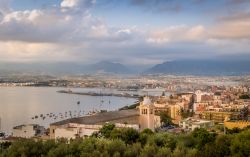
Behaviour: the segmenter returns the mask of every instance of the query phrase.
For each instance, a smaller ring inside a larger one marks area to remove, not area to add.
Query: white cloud
[[[61,7],[66,7],[70,8],[75,7],[78,5],[79,1],[80,0],[63,0],[61,3]]]
[[[155,30],[154,30],[150,32],[146,41],[150,43],[162,44],[171,42],[194,41],[199,41],[204,39],[205,37],[205,33],[206,31],[204,26],[200,25],[192,26],[192,27],[184,25],[179,25],[177,26],[173,26],[167,27],[162,29],[162,28]]]
[[[212,26],[206,26],[202,24],[198,24],[190,26],[186,25],[176,25],[158,28],[147,28],[130,26],[122,27],[112,27],[102,19],[91,14],[91,8],[96,2],[92,0],[63,0],[58,7],[43,9],[38,9],[19,11],[10,11],[0,14],[0,56],[1,60],[46,60],[46,58],[53,60],[90,60],[116,58],[121,58],[129,62],[145,64],[152,64],[164,60],[177,58],[181,56],[189,56],[191,57],[213,55],[217,53],[236,53],[241,52],[241,47],[248,48],[250,35],[248,29],[250,28],[249,19],[240,20],[236,17],[218,22]],[[237,38],[237,43],[231,41]],[[204,54],[210,50],[211,54]]]
[[[79,11],[83,12],[87,11],[95,4],[95,0],[63,0],[60,5],[62,9],[63,12],[75,10],[73,11]]]

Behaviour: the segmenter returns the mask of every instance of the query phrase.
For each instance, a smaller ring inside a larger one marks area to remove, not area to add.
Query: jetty
[[[121,93],[105,93],[89,92],[76,92],[69,90],[60,90],[56,92],[58,92],[58,93],[73,94],[81,95],[94,96],[110,96],[121,97],[134,98],[138,98],[141,96],[137,94]]]

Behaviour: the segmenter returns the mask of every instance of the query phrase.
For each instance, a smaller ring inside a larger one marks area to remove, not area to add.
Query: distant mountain
[[[70,62],[50,63],[0,63],[0,75],[11,74],[38,74],[59,75],[65,75],[70,74],[68,75],[80,74],[84,74],[105,73],[124,74],[128,74],[132,73],[132,70],[131,70],[125,66],[119,63],[115,63],[106,61],[102,61],[95,64],[85,64]]]
[[[125,74],[132,73],[132,70],[122,64],[118,63],[115,63],[107,61],[103,61],[99,62],[90,66],[88,67],[90,67],[89,71],[91,72],[100,73],[110,73]]]
[[[63,62],[59,63],[0,63],[0,74],[24,74],[22,73],[31,74],[56,74],[54,75],[61,74],[75,74],[82,73],[85,69],[86,71],[86,65],[78,64],[76,63]]]
[[[67,75],[90,74],[102,73],[121,74],[136,74],[140,73],[145,74],[162,74],[185,75],[235,75],[250,74],[250,61],[238,61],[202,60],[181,60],[179,61],[168,61],[154,66],[145,71],[142,67],[138,69],[134,66],[128,67],[122,64],[106,61],[102,61],[95,64],[89,64],[69,62],[51,63],[0,63],[0,75],[4,76],[8,74],[32,74],[37,75],[41,74],[46,75]]]
[[[158,74],[162,73],[164,74],[195,75],[233,75],[250,74],[250,61],[240,61],[210,60],[185,60],[187,61],[181,60],[183,61],[168,61],[161,64],[156,65],[144,72],[144,73],[151,74]]]

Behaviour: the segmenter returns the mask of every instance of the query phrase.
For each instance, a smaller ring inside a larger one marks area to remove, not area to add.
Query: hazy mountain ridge
[[[53,75],[62,74],[82,74],[103,73],[114,73],[121,74],[132,73],[133,71],[125,66],[119,63],[115,63],[106,61],[102,61],[95,64],[85,64],[68,62],[66,63],[60,62],[62,63],[0,63],[0,73],[22,73],[43,74],[55,74]]]
[[[116,63],[107,61],[103,61],[93,64],[75,63],[71,62],[61,63],[0,63],[0,74],[5,75],[3,74],[13,73],[17,74],[21,73],[36,74],[61,75],[60,74],[66,75],[85,74],[107,73],[118,74],[134,74],[138,73],[147,74],[162,74],[185,75],[233,75],[250,74],[250,61],[231,61],[209,60],[180,60],[178,61],[168,61],[161,64],[158,64],[150,68],[142,68],[139,70],[134,66],[126,66],[120,63]]]
[[[122,64],[118,63],[115,63],[106,61],[102,61],[100,62],[99,62],[95,64],[89,66],[89,70],[91,70],[88,72],[95,72],[93,73],[99,72],[103,72],[123,74],[127,74],[132,73],[132,70]]]
[[[184,61],[168,61],[161,64],[158,64],[147,70],[143,73],[152,74],[160,73],[169,74],[192,75],[235,75],[246,74],[250,74],[250,61],[231,61],[211,60],[188,60]]]

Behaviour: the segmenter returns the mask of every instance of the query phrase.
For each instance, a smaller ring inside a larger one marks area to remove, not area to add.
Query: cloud
[[[74,10],[77,11],[75,10],[80,11],[85,11],[92,7],[95,3],[95,0],[63,0],[60,5],[63,11],[67,11],[71,10],[70,11]]]
[[[26,10],[13,10],[0,14],[0,56],[1,60],[19,60],[28,61],[32,60],[37,61],[41,60],[62,61],[95,62],[102,60],[107,60],[120,61],[124,63],[139,64],[155,64],[167,60],[194,58],[203,58],[216,57],[217,55],[238,54],[248,54],[250,35],[248,30],[250,27],[250,13],[246,11],[233,12],[231,15],[223,16],[215,16],[216,20],[208,24],[201,19],[191,24],[177,24],[168,24],[160,26],[153,23],[153,27],[131,26],[111,26],[111,24],[106,22],[107,20],[96,16],[92,14],[92,10],[98,1],[88,0],[62,0],[60,5],[48,8],[41,8]],[[129,0],[131,6],[141,6],[155,11],[165,7],[174,6],[180,2],[171,0],[165,1]],[[157,14],[156,16],[163,16],[162,21],[164,24],[164,14]],[[192,3],[204,3],[197,0],[193,0]],[[127,24],[121,18],[121,23]]]
[[[57,14],[58,13],[51,14],[48,12],[40,10],[26,10],[24,11],[14,11],[9,13],[5,15],[0,23],[0,40],[5,41],[9,41],[13,40],[15,41],[38,42],[51,42],[60,40],[69,30],[71,30],[70,24],[70,20],[69,16]]]
[[[250,12],[240,12],[240,13],[229,15],[231,16],[227,16],[219,17],[216,25],[214,25],[211,31],[211,35],[213,38],[226,39],[250,39],[250,30],[249,32],[250,24]]]
[[[198,41],[202,40],[205,36],[205,30],[204,26],[200,25],[193,26],[191,27],[183,25],[179,25],[181,26],[173,26],[157,30],[152,31],[150,32],[148,38],[145,40],[150,43],[162,44],[174,42],[189,41],[187,42],[194,41]]]

